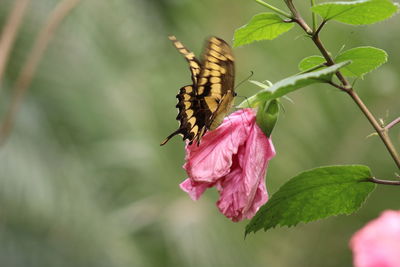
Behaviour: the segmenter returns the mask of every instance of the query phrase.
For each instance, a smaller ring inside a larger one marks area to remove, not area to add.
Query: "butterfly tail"
[[[176,135],[181,133],[179,128],[178,130],[177,130],[169,135],[170,136],[166,137],[164,141],[161,141],[163,142],[159,145],[161,146],[165,145],[170,139]]]

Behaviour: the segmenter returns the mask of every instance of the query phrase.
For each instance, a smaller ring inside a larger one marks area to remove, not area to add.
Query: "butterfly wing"
[[[171,36],[167,37],[173,42],[173,44],[177,49],[185,58],[189,64],[189,68],[191,72],[191,76],[193,84],[193,85],[197,84],[198,78],[201,71],[201,65],[199,61],[195,56],[193,52],[189,51],[181,42],[177,40],[175,36]]]
[[[191,143],[195,137],[198,136],[199,130],[203,129],[205,124],[205,115],[201,106],[201,102],[198,97],[197,86],[198,80],[201,70],[201,65],[198,59],[194,55],[194,54],[184,47],[184,45],[173,36],[170,36],[169,38],[180,53],[184,55],[185,59],[188,61],[193,83],[192,85],[188,85],[181,88],[179,94],[177,95],[178,103],[176,106],[178,109],[178,115],[176,118],[180,123],[179,128],[168,136],[160,145],[164,145],[174,136],[178,134],[182,136],[183,140],[188,139]]]
[[[234,60],[230,46],[224,41],[216,37],[211,37],[207,40],[201,63],[195,58],[193,53],[186,49],[174,36],[170,37],[178,51],[183,54],[188,62],[192,75],[193,84],[181,88],[179,94],[177,95],[178,101],[177,107],[179,111],[177,118],[180,122],[180,127],[163,141],[160,145],[163,145],[175,135],[179,134],[190,141],[190,145],[194,140],[199,144],[202,137],[207,130],[212,130],[218,127],[222,122],[232,105],[235,94],[234,89]]]
[[[198,93],[204,101],[211,114],[206,124],[207,129],[212,130],[218,127],[222,122],[232,105],[235,94],[234,89],[234,59],[231,48],[224,40],[216,37],[212,37],[208,39],[202,60],[202,69],[199,78]]]

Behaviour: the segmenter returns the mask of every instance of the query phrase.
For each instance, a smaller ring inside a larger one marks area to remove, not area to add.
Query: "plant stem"
[[[279,14],[286,17],[291,19],[293,17],[290,14],[265,2],[261,0],[254,0],[258,3]]]
[[[313,31],[304,20],[298,12],[294,5],[293,4],[292,0],[285,0],[285,2],[289,9],[292,13],[292,20],[298,24],[299,24],[308,35],[312,35],[313,33]]]
[[[320,32],[324,26],[327,22],[326,20],[323,20],[316,30],[314,31],[314,35],[319,35]]]
[[[400,158],[388,134],[388,133],[387,129],[382,127],[363,102],[355,91],[352,88],[346,91],[352,98],[356,103],[367,118],[378,134],[385,145],[388,151],[392,157],[396,164],[399,169],[400,169]]]
[[[329,53],[325,47],[320,39],[318,34],[314,34],[312,37],[312,39],[314,43],[320,51],[323,56],[327,62],[327,64],[328,66],[336,64],[334,62],[334,61]],[[347,80],[341,73],[342,72],[338,71],[337,70],[336,75],[341,82],[345,88],[351,88],[351,86],[349,82]]]
[[[342,84],[342,86],[336,85],[332,82],[330,84],[349,94],[349,95],[357,105],[364,114],[377,133],[383,142],[398,168],[400,169],[400,159],[399,155],[394,146],[388,134],[388,127],[382,127],[363,102],[358,95],[353,89],[351,85],[348,81],[342,74],[339,70],[335,74]],[[317,47],[327,62],[327,66],[335,64],[333,59],[326,48],[324,46],[319,36],[320,31],[324,25],[324,21],[320,26],[317,31],[311,34],[312,39],[314,43]],[[285,2],[292,13],[295,21],[306,33],[310,35],[310,28],[302,18],[294,6],[292,0],[285,0]],[[390,127],[399,122],[392,122]]]
[[[312,20],[313,30],[315,33],[317,26],[317,17],[315,13],[311,11],[312,13]],[[311,0],[311,7],[315,6],[315,0]]]
[[[397,166],[400,170],[400,158],[387,132],[387,129],[382,127],[360,98],[357,93],[353,89],[350,84],[339,70],[336,75],[343,85],[343,87],[337,87],[347,93],[348,93],[364,114],[380,137]],[[334,63],[333,59],[323,45],[318,35],[314,35],[312,39],[321,52],[321,53],[327,61],[328,65],[333,65]]]
[[[400,117],[398,117],[398,118],[394,120],[388,124],[386,125],[385,129],[388,130],[398,123],[400,123]]]
[[[377,184],[392,185],[400,185],[400,181],[384,180],[377,179],[373,177],[371,178],[369,178],[366,180]]]

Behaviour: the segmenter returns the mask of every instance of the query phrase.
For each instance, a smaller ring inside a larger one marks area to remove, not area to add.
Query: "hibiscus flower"
[[[350,242],[350,247],[352,248],[354,256],[354,266],[359,267],[396,267],[400,266],[400,211],[388,210],[382,213],[378,218],[370,222],[360,230],[354,234]]]
[[[245,219],[251,219],[262,205],[268,201],[268,195],[265,183],[266,170],[269,160],[275,156],[275,150],[270,138],[267,137],[256,123],[255,113],[251,108],[239,110],[227,117],[217,129],[206,133],[202,138],[200,145],[194,144],[186,146],[186,162],[183,167],[190,177],[180,184],[181,189],[188,193],[193,200],[197,200],[207,188],[216,187],[220,195],[217,205],[221,213],[235,222]]]

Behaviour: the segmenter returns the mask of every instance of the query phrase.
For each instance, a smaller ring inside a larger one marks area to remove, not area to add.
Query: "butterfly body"
[[[224,41],[216,37],[211,37],[207,40],[201,61],[200,61],[173,36],[168,37],[178,50],[186,59],[189,64],[189,68],[191,72],[192,84],[182,87],[177,95],[178,103],[176,106],[179,109],[177,119],[180,123],[180,127],[165,139],[160,145],[164,145],[169,139],[178,134],[182,136],[184,140],[188,139],[190,144],[195,141],[199,144],[202,136],[209,130],[214,130],[220,125],[232,106],[235,95],[234,88],[234,60],[230,46]]]

